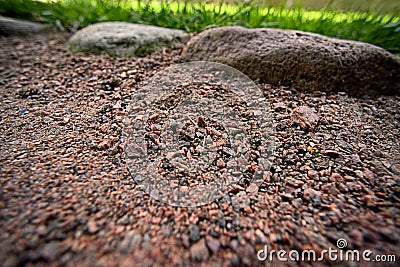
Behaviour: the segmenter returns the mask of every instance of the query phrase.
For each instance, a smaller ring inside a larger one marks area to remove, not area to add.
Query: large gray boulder
[[[353,95],[372,94],[400,94],[400,58],[379,47],[365,43],[338,39],[300,31],[262,28],[264,29],[251,29],[235,26],[209,29],[191,38],[184,48],[182,56],[185,61],[213,61],[229,65],[241,71],[254,79],[259,79],[273,85],[285,85],[308,91],[345,91]]]
[[[45,24],[27,21],[25,20],[16,19],[7,17],[0,16],[0,34],[3,35],[25,35],[34,34],[46,31],[52,28],[53,27],[49,24]]]
[[[184,31],[153,26],[136,24],[124,22],[105,22],[90,25],[76,32],[70,39],[68,45],[70,50],[76,52],[81,52],[97,54],[106,53],[115,56],[144,56],[157,50],[159,50],[163,47],[173,48],[177,47],[187,40],[188,36]]]

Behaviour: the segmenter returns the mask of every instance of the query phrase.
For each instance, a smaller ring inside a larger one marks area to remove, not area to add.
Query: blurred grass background
[[[390,13],[397,16],[400,16],[400,2],[397,0],[303,0],[299,1],[293,0],[258,0],[254,2],[263,6],[279,6],[283,4],[288,8],[294,8],[299,2],[303,9],[312,10],[317,10],[326,9],[346,11],[352,11],[373,12],[381,14],[386,14]],[[234,3],[234,1],[232,0],[229,2]]]
[[[197,32],[214,27],[232,25],[238,25],[250,28],[261,27],[269,27],[302,30],[339,38],[368,42],[382,47],[391,52],[400,54],[400,5],[398,0],[320,0],[252,0],[248,1],[226,0],[215,0],[209,1],[187,0],[176,1],[158,0],[57,0],[50,1],[20,0],[0,0],[0,15],[22,18],[30,20],[52,23],[62,30],[75,31],[89,24],[105,21],[125,21],[180,29],[190,32]]]

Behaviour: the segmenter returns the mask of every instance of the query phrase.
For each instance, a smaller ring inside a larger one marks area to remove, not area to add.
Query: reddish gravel
[[[204,206],[193,208],[177,208],[157,202],[138,189],[124,162],[121,135],[126,108],[140,83],[161,69],[179,62],[179,51],[164,51],[145,58],[112,58],[108,56],[91,56],[71,53],[64,47],[69,35],[64,33],[52,33],[29,37],[0,37],[0,182],[0,261],[2,266],[184,266],[192,265],[211,266],[262,265],[266,263],[257,260],[257,251],[267,245],[270,249],[299,250],[315,249],[318,253],[330,247],[336,249],[336,241],[340,238],[347,239],[347,249],[371,250],[374,254],[395,254],[399,265],[400,255],[400,155],[399,141],[400,97],[352,98],[343,93],[328,95],[321,92],[303,93],[287,88],[273,88],[266,84],[260,84],[275,113],[276,140],[275,159],[270,174],[261,186],[237,187],[224,198]],[[275,260],[275,265],[308,266],[305,262],[280,262]],[[331,262],[327,259],[314,265],[338,264],[351,265],[345,262]]]

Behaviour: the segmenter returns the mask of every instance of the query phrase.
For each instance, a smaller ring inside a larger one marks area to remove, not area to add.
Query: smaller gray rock
[[[199,240],[200,238],[200,233],[199,229],[197,225],[192,224],[188,226],[189,234],[189,238],[191,242],[195,242]]]
[[[180,30],[166,28],[146,25],[142,25],[124,22],[105,22],[91,25],[76,32],[70,39],[68,43],[69,49],[74,52],[80,52],[98,54],[106,53],[115,56],[145,56],[155,51],[160,50],[164,47],[171,48],[176,48],[182,46],[184,42],[188,39],[188,34]]]
[[[38,23],[22,20],[6,17],[0,16],[0,34],[3,35],[25,35],[38,33],[43,32],[52,28],[51,24],[46,24]]]

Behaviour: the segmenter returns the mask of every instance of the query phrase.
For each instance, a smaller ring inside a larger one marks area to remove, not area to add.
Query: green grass
[[[394,53],[400,53],[400,18],[393,15],[383,15],[374,13],[370,11],[366,12],[350,11],[336,11],[329,9],[314,11],[307,11],[298,4],[292,8],[288,8],[284,5],[263,7],[258,5],[246,3],[240,4],[213,3],[165,1],[90,0],[62,0],[54,1],[12,0],[0,0],[0,14],[10,16],[53,23],[60,28],[74,31],[89,24],[104,21],[126,21],[182,29],[188,32],[198,32],[212,27],[232,25],[239,25],[250,28],[261,27],[270,27],[288,29],[294,29],[312,32],[334,37],[368,42],[382,47]]]

